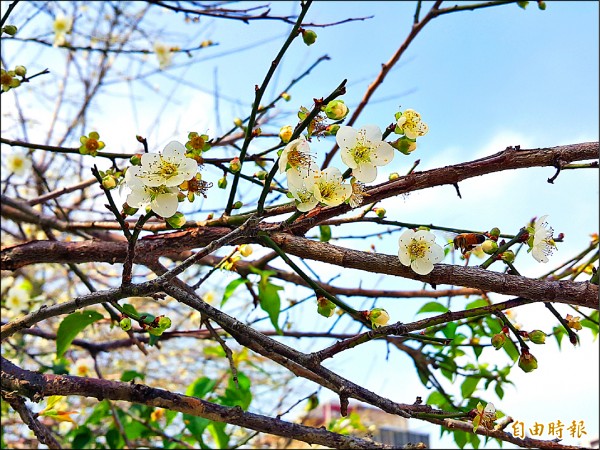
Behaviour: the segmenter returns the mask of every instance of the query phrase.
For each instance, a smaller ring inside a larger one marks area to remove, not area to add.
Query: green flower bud
[[[507,250],[502,253],[501,258],[502,260],[510,263],[514,262],[515,258],[515,256],[514,252],[510,250]]]
[[[529,1],[518,1],[517,3],[519,7],[523,8],[521,9],[526,9],[527,5],[528,7]]]
[[[285,92],[281,94],[281,97],[286,101],[290,101],[291,99],[291,95],[289,93]]]
[[[536,344],[545,344],[546,336],[546,335],[543,331],[539,330],[534,330],[528,334],[530,341]]]
[[[186,219],[184,215],[184,214],[177,212],[172,216],[166,219],[166,221],[172,228],[177,229],[181,228],[186,223]]]
[[[416,139],[410,139],[404,136],[391,143],[391,145],[402,153],[408,155],[413,152],[417,148]]]
[[[256,173],[255,172],[255,176],[260,180],[265,180],[268,174],[266,171],[260,171]]]
[[[234,157],[230,162],[230,167],[229,165],[230,170],[234,173],[239,172],[241,169],[241,163],[238,157]]]
[[[126,202],[123,206],[123,213],[128,216],[132,216],[136,214],[138,210],[138,208],[136,208],[129,206]]]
[[[116,186],[116,182],[115,178],[111,175],[106,175],[102,180],[102,185],[105,189],[109,190],[115,188]]]
[[[521,355],[518,362],[518,366],[526,373],[530,372],[534,370],[538,367],[537,359],[530,353],[528,351],[524,350]]]
[[[373,210],[378,217],[380,218],[384,218],[386,213],[386,212],[385,208],[377,207],[378,208],[373,208]]]
[[[223,177],[219,179],[217,183],[218,188],[223,189],[225,189],[227,186],[227,181],[226,177]]]
[[[546,8],[546,3],[547,2],[538,0],[538,8],[541,10],[545,10]]]
[[[497,350],[498,350],[503,347],[507,339],[506,335],[503,333],[499,333],[495,335],[494,335],[491,340],[492,346]]]
[[[324,134],[327,136],[332,135],[336,135],[340,127],[341,126],[337,124],[333,124],[326,127]]]
[[[325,297],[319,297],[317,300],[318,307],[317,312],[321,315],[328,318],[332,316],[333,315],[336,308],[336,305]]]
[[[495,241],[491,240],[486,240],[481,246],[482,249],[486,254],[491,255],[495,253],[498,249],[498,245]]]
[[[499,228],[495,227],[491,229],[489,233],[490,235],[497,238],[500,234],[500,232]]]
[[[6,25],[6,26],[2,28],[2,31],[12,36],[14,36],[17,32],[18,30],[16,26],[12,25]]]
[[[141,159],[142,155],[140,154],[134,154],[130,159],[130,161],[132,165],[137,166],[141,165]]]
[[[236,126],[241,127],[242,127],[243,123],[242,119],[238,117],[236,117],[233,121]]]
[[[397,179],[399,179],[400,175],[396,172],[394,172],[390,174],[388,178],[390,180],[388,181],[393,181]]]
[[[342,120],[348,115],[349,111],[348,107],[345,104],[343,100],[331,100],[327,105],[324,110],[325,113],[329,119],[336,120]]]
[[[239,201],[237,201],[232,205],[232,209],[239,209],[243,206],[243,202]]]
[[[160,316],[158,319],[158,328],[162,328],[164,330],[170,328],[172,324],[172,322],[170,318],[166,316]]]
[[[15,74],[24,78],[27,72],[27,71],[26,67],[22,66],[23,65],[19,65],[15,67]]]
[[[128,317],[124,317],[120,320],[119,325],[124,331],[127,331],[131,329],[132,327],[132,322],[130,318]]]
[[[302,36],[304,43],[308,46],[314,44],[317,38],[317,35],[314,31],[310,30],[303,30],[302,32]]]

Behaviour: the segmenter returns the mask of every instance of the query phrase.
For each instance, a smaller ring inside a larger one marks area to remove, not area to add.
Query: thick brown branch
[[[2,357],[2,370],[1,381],[3,390],[14,391],[35,401],[51,395],[76,395],[100,399],[120,400],[173,410],[219,422],[224,422],[266,433],[287,437],[314,444],[337,448],[391,448],[375,442],[348,436],[344,436],[318,428],[314,428],[244,411],[238,407],[226,407],[196,398],[150,387],[145,385],[98,379],[36,373],[19,368]]]
[[[423,276],[417,274],[408,267],[401,264],[397,256],[370,253],[348,249],[287,234],[280,233],[272,235],[272,239],[287,253],[308,259],[325,262],[346,268],[352,268],[376,273],[394,275],[421,281],[434,285],[444,284],[464,286],[502,294],[516,296],[538,301],[547,301],[570,304],[598,309],[598,286],[585,282],[558,281],[530,279],[526,277],[493,272],[475,267],[467,267],[443,264],[438,264],[430,274]]]

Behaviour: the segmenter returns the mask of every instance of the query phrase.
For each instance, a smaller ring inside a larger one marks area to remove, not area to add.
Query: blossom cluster
[[[137,208],[148,206],[158,215],[167,218],[172,217],[177,211],[182,186],[189,190],[191,186],[198,185],[198,190],[203,192],[203,185],[196,183],[202,181],[197,178],[198,166],[194,159],[186,157],[186,149],[183,144],[173,140],[164,149],[162,154],[152,153],[146,153],[141,156],[140,165],[135,165],[127,169],[125,176],[125,183],[132,190],[127,199],[127,203],[130,207]]]
[[[330,167],[323,170],[318,169],[308,141],[302,136],[288,143],[281,153],[279,161],[279,173],[286,173],[288,188],[292,197],[296,200],[298,210],[302,212],[310,211],[319,204],[330,206],[336,206],[348,201],[353,206],[361,205],[363,189],[361,183],[368,183],[374,181],[377,175],[377,166],[384,166],[393,160],[394,151],[391,145],[382,140],[382,133],[377,125],[367,125],[358,130],[348,126],[340,126],[336,135],[336,141],[340,148],[342,160],[352,171],[352,179],[350,184],[345,182],[342,172],[337,167]]]

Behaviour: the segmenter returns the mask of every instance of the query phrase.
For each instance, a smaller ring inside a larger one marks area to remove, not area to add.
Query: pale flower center
[[[319,190],[321,194],[322,198],[329,200],[330,199],[335,196],[336,189],[337,185],[334,181],[331,181],[327,182],[323,182],[319,183]]]
[[[305,203],[309,201],[313,195],[312,191],[310,191],[304,187],[303,188],[296,191],[296,193],[301,202],[301,203]]]
[[[426,241],[413,239],[407,248],[409,256],[410,256],[412,261],[423,258],[425,257],[429,249],[429,245]]]
[[[311,161],[310,156],[300,151],[296,148],[290,150],[287,156],[289,164],[294,168],[301,167],[308,167]]]

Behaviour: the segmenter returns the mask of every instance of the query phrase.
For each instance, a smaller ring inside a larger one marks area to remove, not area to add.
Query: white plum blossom
[[[299,211],[303,212],[307,212],[316,207],[319,202],[315,195],[315,185],[316,181],[313,175],[306,178],[288,178],[288,188],[293,197],[296,201],[296,206]]]
[[[391,162],[394,156],[394,149],[390,144],[382,140],[382,133],[380,129],[377,125],[365,125],[357,131],[351,127],[347,126],[341,126],[337,132],[336,137],[336,141],[340,148],[342,161],[352,169],[353,176],[359,181],[366,183],[374,181],[377,175],[377,170],[376,166],[382,166]]]
[[[7,291],[6,296],[5,307],[13,313],[20,313],[28,310],[30,298],[29,292],[25,289],[18,285],[14,285]]]
[[[351,185],[343,182],[343,178],[340,170],[334,167],[330,167],[318,172],[314,176],[315,183],[314,186],[314,195],[317,200],[329,206],[337,206],[349,199],[352,194],[352,189]]]
[[[154,51],[157,57],[159,63],[159,67],[162,69],[168,67],[171,63],[172,58],[173,54],[170,47],[163,43],[158,41],[154,43]]]
[[[94,367],[94,359],[90,357],[85,358],[81,358],[76,361],[74,365],[71,369],[71,373],[76,376],[83,377],[89,377],[93,375]]]
[[[420,275],[428,275],[433,269],[433,264],[440,262],[444,257],[444,252],[442,247],[435,243],[435,235],[429,231],[423,230],[415,231],[411,229],[407,229],[399,238],[399,248],[398,255],[401,263],[406,266],[410,266],[414,272]]]
[[[303,136],[300,137],[288,143],[282,152],[278,163],[279,169],[279,173],[286,173],[287,179],[289,185],[290,179],[297,187],[303,179],[309,177],[312,173],[317,171],[318,169],[310,152],[310,148],[309,144]]]
[[[25,176],[32,166],[32,161],[25,153],[21,152],[15,152],[10,154],[7,158],[7,168],[9,172],[13,173],[17,176]]]
[[[185,156],[186,150],[184,145],[176,141],[171,141],[164,149],[162,154],[154,153],[146,153],[142,155],[140,170],[134,174],[140,178],[145,186],[152,187],[157,187],[163,185],[167,187],[177,186],[195,176],[197,172],[197,162],[193,159]]]
[[[66,39],[65,35],[71,32],[73,21],[72,17],[67,17],[62,14],[58,14],[53,23],[53,29],[55,33],[54,42],[53,44],[55,47],[64,45],[66,43]]]
[[[532,256],[539,262],[546,263],[549,261],[548,256],[552,254],[553,250],[556,246],[553,237],[553,230],[546,221],[547,215],[545,215],[536,220],[533,229],[533,239],[531,242],[531,234],[530,237],[531,247],[527,252],[532,252]]]
[[[406,109],[400,116],[397,121],[397,126],[403,134],[410,139],[415,139],[424,136],[428,131],[428,125],[421,121],[421,115],[417,112],[411,109]]]
[[[152,210],[158,215],[167,218],[173,216],[177,211],[179,202],[178,197],[179,190],[175,187],[168,187],[164,186],[153,187],[147,186],[139,182],[136,183],[134,178],[128,182],[131,192],[127,197],[126,201],[129,206],[136,208],[140,208],[149,205]],[[128,169],[126,175],[140,168],[137,165]]]

